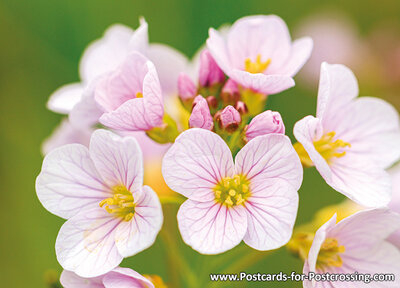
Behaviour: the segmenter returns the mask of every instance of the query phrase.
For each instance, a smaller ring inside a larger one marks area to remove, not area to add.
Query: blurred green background
[[[0,0],[0,95],[1,99],[0,108],[1,201],[0,262],[1,287],[46,287],[43,274],[51,268],[61,273],[61,267],[57,264],[54,248],[55,239],[63,220],[47,212],[40,204],[35,194],[34,183],[41,166],[40,145],[60,121],[61,116],[46,110],[45,104],[50,94],[61,85],[79,80],[78,73],[78,62],[83,50],[89,42],[100,37],[107,26],[118,22],[137,28],[139,16],[144,16],[148,22],[151,42],[162,42],[175,47],[190,57],[204,43],[209,27],[218,27],[224,23],[231,23],[240,17],[251,14],[277,14],[286,21],[291,31],[295,31],[298,24],[306,17],[328,11],[337,11],[346,15],[354,22],[361,35],[366,35],[383,21],[391,23],[399,37],[398,23],[400,12],[400,0],[377,1],[373,0],[346,1],[342,0],[329,1],[309,0],[302,1],[282,0],[278,1],[260,0],[235,1],[231,0],[203,0],[199,1],[177,0],[160,1],[148,0],[140,1],[72,0],[64,1],[34,0]],[[226,269],[231,273],[240,271],[245,263],[238,261],[230,261],[231,268],[218,264],[222,257],[235,259],[236,255],[257,255],[243,245],[221,256],[201,256],[183,244],[177,232],[175,223],[176,207],[168,206],[165,210],[166,217],[164,228],[173,229],[176,239],[167,244],[158,239],[153,247],[124,261],[122,266],[130,267],[141,273],[161,275],[166,282],[173,282],[186,272],[170,262],[173,257],[171,246],[177,245],[196,273],[200,283],[208,283],[208,268],[218,273]],[[300,83],[296,87],[276,96],[270,97],[268,104],[270,109],[280,111],[290,136],[295,121],[315,111],[316,86],[308,87]],[[323,206],[341,201],[343,197],[329,188],[313,168],[305,172],[303,186],[300,191],[300,205],[298,224],[310,220],[315,212]],[[262,260],[259,253],[245,272],[258,272],[301,271],[303,264],[284,249],[280,250]],[[394,95],[398,95],[400,91],[396,85],[361,81],[361,95],[384,96],[394,103],[400,101]],[[268,284],[256,283],[253,287],[302,287],[301,283],[284,283]],[[232,287],[227,283],[220,283],[219,287]],[[242,283],[237,287],[253,286]]]

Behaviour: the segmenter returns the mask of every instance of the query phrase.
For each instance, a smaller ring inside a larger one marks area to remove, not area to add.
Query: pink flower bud
[[[246,135],[247,141],[249,141],[254,138],[261,135],[272,134],[276,133],[279,134],[285,134],[285,127],[280,114],[279,113],[268,110],[254,117],[250,123],[247,127],[246,131]]]
[[[183,73],[182,72],[179,76],[178,81],[178,91],[179,95],[183,102],[185,102],[195,97],[197,92],[197,87],[189,76]]]
[[[233,106],[229,105],[225,107],[223,111],[217,116],[217,120],[221,128],[224,129],[229,132],[232,132],[236,130],[241,122],[241,118],[240,114]]]
[[[214,85],[212,84],[220,83],[224,82],[225,78],[225,76],[223,72],[219,67],[213,58],[208,50],[204,50],[201,54],[200,57],[199,80],[200,85],[204,87],[208,87]]]
[[[246,104],[244,102],[240,101],[238,101],[235,105],[235,109],[242,115],[246,114],[248,113],[248,109]]]
[[[193,109],[191,115],[189,119],[189,126],[192,128],[201,128],[209,130],[212,130],[214,126],[213,119],[210,112],[206,99],[200,95],[198,95],[195,99],[193,103],[194,103]]]
[[[209,106],[209,107],[213,108],[217,108],[218,106],[218,101],[216,97],[212,96],[208,96],[206,99]]]
[[[239,100],[240,96],[240,92],[238,86],[236,82],[230,79],[228,79],[225,84],[222,90],[221,96],[224,102],[225,103],[229,103],[234,104]]]

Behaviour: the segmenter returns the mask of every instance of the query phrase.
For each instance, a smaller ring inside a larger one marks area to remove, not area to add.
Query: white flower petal
[[[127,189],[133,193],[141,190],[143,183],[143,158],[141,150],[135,138],[131,137],[125,137],[123,138],[107,130],[99,129],[93,133],[90,144],[90,155],[97,169],[104,180],[110,187],[123,184]]]
[[[135,271],[131,269],[127,268],[117,267],[106,275],[104,277],[103,281],[105,288],[155,288],[151,281],[146,278]]]
[[[295,222],[297,213],[299,199],[297,192],[291,185],[280,183],[272,185],[265,181],[263,185],[258,185],[256,190],[251,189],[251,197],[247,200],[245,205],[248,216],[248,229],[243,241],[251,247],[258,250],[269,250],[276,249],[284,245],[290,240]]]
[[[77,103],[81,100],[83,93],[84,89],[81,83],[74,83],[72,84],[68,84],[61,87],[54,92],[50,97],[47,103],[47,108],[52,111],[63,114],[68,114]]]
[[[58,261],[64,269],[74,272],[82,277],[96,277],[108,272],[120,264],[123,258],[119,253],[115,243],[115,230],[122,220],[114,217],[102,208],[98,207],[88,211],[85,210],[71,218],[62,226],[57,237],[56,244],[56,252]]]
[[[131,221],[124,221],[118,226],[115,237],[116,244],[119,252],[122,256],[127,257],[131,256],[151,246],[154,242],[158,233],[161,228],[163,220],[161,205],[156,193],[148,186],[143,186],[143,193],[136,203],[135,210],[135,214]]]
[[[270,134],[268,135],[258,136],[245,145],[238,153],[235,160],[235,167],[236,173],[244,174],[250,182],[252,187],[256,188],[259,185],[264,185],[265,182],[279,182],[284,184],[286,183],[292,186],[297,191],[300,187],[302,182],[303,170],[299,159],[288,137],[280,134]]]
[[[310,37],[305,37],[292,42],[291,52],[289,57],[279,70],[279,74],[289,75],[293,77],[300,70],[310,57],[313,47],[313,41]]]
[[[84,146],[79,144],[69,144],[51,151],[45,158],[42,166],[42,170],[36,180],[36,191],[39,199],[43,206],[52,213],[63,218],[70,218],[76,214],[84,208],[96,206],[102,200],[109,197],[109,188],[105,186],[92,161],[89,155],[88,149]]]
[[[242,241],[247,229],[247,221],[246,212],[243,206],[232,207],[228,208],[224,205],[219,204],[213,201],[207,202],[201,202],[193,201],[189,199],[181,205],[177,215],[179,228],[184,242],[190,246],[195,250],[203,254],[216,254],[224,252],[236,246]]]
[[[212,190],[219,181],[224,177],[233,177],[234,169],[232,155],[230,149],[220,136],[210,131],[199,128],[192,128],[180,134],[175,141],[164,157],[163,161],[162,170],[163,176],[168,186],[173,190],[193,200],[202,201],[209,201],[214,200],[215,196]]]
[[[96,277],[90,278],[84,278],[79,276],[73,272],[67,270],[63,270],[60,277],[60,282],[64,288],[104,288],[103,281],[103,276]]]

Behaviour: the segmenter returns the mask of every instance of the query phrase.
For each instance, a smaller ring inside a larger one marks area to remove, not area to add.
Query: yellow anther
[[[327,267],[340,267],[343,265],[343,261],[339,254],[344,253],[345,251],[345,247],[341,245],[339,245],[338,240],[333,238],[327,238],[321,246],[321,247],[317,260],[317,267],[323,269]]]
[[[220,182],[216,185],[214,189],[215,197],[215,201],[229,207],[234,206],[240,205],[244,204],[246,200],[250,195],[249,186],[249,182],[244,175],[235,175],[232,177],[226,177],[222,178]]]
[[[250,58],[246,58],[245,61],[245,70],[250,73],[262,73],[267,69],[271,62],[271,60],[270,58],[268,59],[264,62],[262,62],[260,53],[258,54],[254,63]]]
[[[136,94],[136,98],[143,98],[143,96],[142,92],[137,92]]]
[[[133,197],[131,192],[123,185],[117,185],[112,188],[113,196],[105,199],[100,202],[99,205],[101,207],[105,206],[104,208],[107,212],[116,216],[116,217],[120,217],[125,221],[129,221],[133,218],[135,210],[135,205]]]
[[[346,148],[351,148],[351,144],[339,139],[333,140],[336,134],[333,130],[331,132],[324,134],[320,139],[313,142],[314,147],[325,160],[329,163],[332,161],[332,158],[340,158],[346,155],[346,151],[342,150]],[[314,165],[307,152],[304,148],[302,144],[296,142],[293,146],[298,154],[302,163],[306,167],[310,167]],[[340,149],[342,151],[337,151]]]

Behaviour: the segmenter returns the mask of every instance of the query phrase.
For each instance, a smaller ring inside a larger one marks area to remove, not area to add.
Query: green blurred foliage
[[[49,95],[60,85],[78,80],[78,63],[81,53],[88,43],[101,36],[106,27],[117,22],[137,28],[139,16],[145,16],[149,24],[150,38],[152,42],[162,42],[173,46],[190,56],[204,43],[209,27],[217,27],[225,23],[231,23],[240,17],[252,14],[277,14],[285,20],[291,29],[305,16],[323,10],[338,10],[350,15],[364,33],[382,19],[397,19],[400,11],[400,0],[375,1],[371,0],[347,1],[343,0],[329,1],[307,0],[302,1],[282,0],[278,1],[260,0],[235,1],[231,0],[205,0],[199,1],[177,0],[160,1],[148,0],[139,1],[73,0],[64,1],[34,0],[0,0],[0,33],[1,37],[0,54],[0,131],[1,187],[0,200],[2,204],[0,211],[2,226],[0,233],[0,265],[1,287],[45,287],[44,280],[45,271],[52,269],[62,271],[56,260],[54,248],[55,239],[63,220],[47,212],[40,204],[35,193],[34,183],[41,166],[40,145],[58,123],[62,116],[47,111],[45,105]],[[219,264],[222,258],[234,258],[240,253],[248,258],[257,254],[243,245],[220,256],[202,256],[184,245],[177,231],[175,222],[176,207],[167,206],[165,210],[166,217],[164,228],[170,230],[177,241],[173,241],[197,274],[200,288],[208,281],[208,267],[217,273],[230,268]],[[170,249],[159,237],[154,246],[138,255],[125,260],[122,265],[131,267],[142,273],[159,274],[167,281],[175,281],[184,272],[174,265]],[[340,201],[343,197],[328,187],[314,169],[305,171],[303,187],[300,191],[300,203],[298,223],[305,223],[322,206]],[[281,112],[290,136],[295,121],[315,111],[316,90],[312,95],[298,86],[279,95],[271,96],[268,103],[270,108]],[[244,270],[248,272],[302,271],[302,262],[290,256],[284,248],[264,258],[254,257],[254,264]],[[269,283],[267,287],[302,287],[301,283]],[[240,268],[240,262],[230,260],[231,273]],[[267,286],[259,283],[247,286],[256,287]],[[223,284],[217,287],[231,287],[231,284]]]

